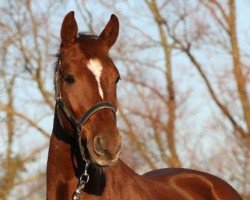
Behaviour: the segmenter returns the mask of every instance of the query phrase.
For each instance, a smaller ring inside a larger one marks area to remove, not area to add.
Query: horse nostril
[[[97,154],[101,156],[103,156],[105,153],[105,145],[101,137],[102,136],[96,136],[94,139],[94,149]]]

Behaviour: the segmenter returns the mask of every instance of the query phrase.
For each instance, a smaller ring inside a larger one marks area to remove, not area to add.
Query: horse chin
[[[103,167],[111,166],[115,165],[119,161],[119,157],[121,153],[121,148],[118,148],[117,152],[114,154],[107,153],[102,155],[97,154],[93,147],[93,144],[87,144],[88,156],[92,163],[98,166]]]
[[[117,161],[118,163],[120,153],[119,152],[116,156],[115,155],[113,159],[109,159],[101,158],[92,151],[89,149],[88,149],[91,162],[96,165],[102,167],[112,166],[116,164],[117,164]]]
[[[105,160],[95,159],[92,161],[97,165],[101,167],[103,167],[114,166],[116,163],[117,165],[117,163],[119,159],[118,158],[113,160],[107,160],[109,161]]]

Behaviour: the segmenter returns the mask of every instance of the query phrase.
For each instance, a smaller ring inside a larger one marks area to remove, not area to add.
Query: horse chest
[[[89,195],[85,193],[82,197],[82,199],[80,200],[132,200],[151,200],[153,199],[149,196],[151,195],[145,195],[145,193],[138,191],[131,190],[117,189],[115,192],[112,188],[112,191],[105,191],[101,196]]]

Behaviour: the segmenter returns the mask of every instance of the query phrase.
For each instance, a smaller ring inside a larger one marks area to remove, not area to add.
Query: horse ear
[[[101,33],[99,37],[99,39],[101,39],[109,49],[112,47],[116,40],[118,36],[119,30],[119,21],[116,15],[112,14],[109,21],[104,29]]]
[[[62,45],[64,46],[68,46],[70,45],[76,40],[77,36],[77,32],[78,30],[76,21],[74,17],[74,11],[70,11],[65,17],[62,24],[61,31],[61,35]]]

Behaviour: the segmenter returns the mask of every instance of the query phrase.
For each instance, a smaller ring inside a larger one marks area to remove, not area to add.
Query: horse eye
[[[115,82],[116,84],[120,81],[118,80],[121,80],[121,78],[122,77],[118,76]]]
[[[72,84],[76,81],[75,80],[73,76],[71,75],[66,75],[64,79],[67,83]]]

